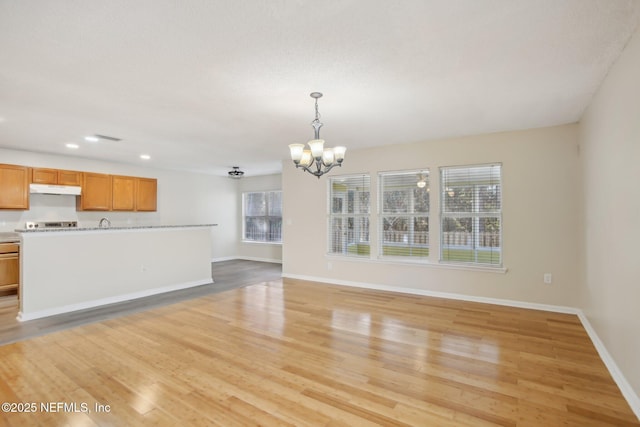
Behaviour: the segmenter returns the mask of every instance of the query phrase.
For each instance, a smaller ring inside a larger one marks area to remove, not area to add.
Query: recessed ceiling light
[[[150,155],[146,154],[141,154],[139,157],[144,160],[148,160],[152,157]]]
[[[79,147],[79,145],[74,143],[69,143],[65,144],[66,147],[72,149],[78,149]]]
[[[95,136],[85,136],[85,138],[84,139],[89,142],[98,142],[99,140],[99,138]]]

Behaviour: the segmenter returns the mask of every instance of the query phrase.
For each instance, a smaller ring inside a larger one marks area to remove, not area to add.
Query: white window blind
[[[440,169],[441,175],[441,261],[486,264],[498,266],[502,265],[502,224],[501,185],[501,164],[488,165],[445,167]]]
[[[329,189],[328,238],[330,254],[339,254],[347,256],[366,256],[370,255],[369,230],[370,200],[370,177],[366,175],[353,175],[355,176],[332,177],[328,180]]]
[[[429,254],[429,207],[430,203],[429,194],[429,173],[427,169],[379,174],[380,195],[379,199],[380,205],[379,224],[380,228],[379,239],[379,254],[384,257],[398,257],[427,258]]]
[[[282,191],[268,191],[266,192],[253,192],[243,193],[243,238],[245,241],[268,242],[282,242]]]

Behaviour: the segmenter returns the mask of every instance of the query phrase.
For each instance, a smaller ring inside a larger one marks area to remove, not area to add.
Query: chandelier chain
[[[315,98],[315,118],[314,122],[315,122],[319,121],[320,117],[321,117],[319,112],[318,103],[318,98]]]

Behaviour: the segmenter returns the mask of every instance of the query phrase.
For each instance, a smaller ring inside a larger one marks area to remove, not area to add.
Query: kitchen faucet
[[[111,226],[111,223],[109,219],[105,217],[103,217],[99,222],[99,223],[98,227],[101,228],[105,227],[105,222],[107,228]]]

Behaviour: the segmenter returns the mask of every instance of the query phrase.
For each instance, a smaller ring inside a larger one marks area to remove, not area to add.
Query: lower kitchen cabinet
[[[20,270],[19,272],[20,265],[19,260],[19,245],[15,243],[0,243],[0,292],[13,291],[17,291],[19,287]]]

